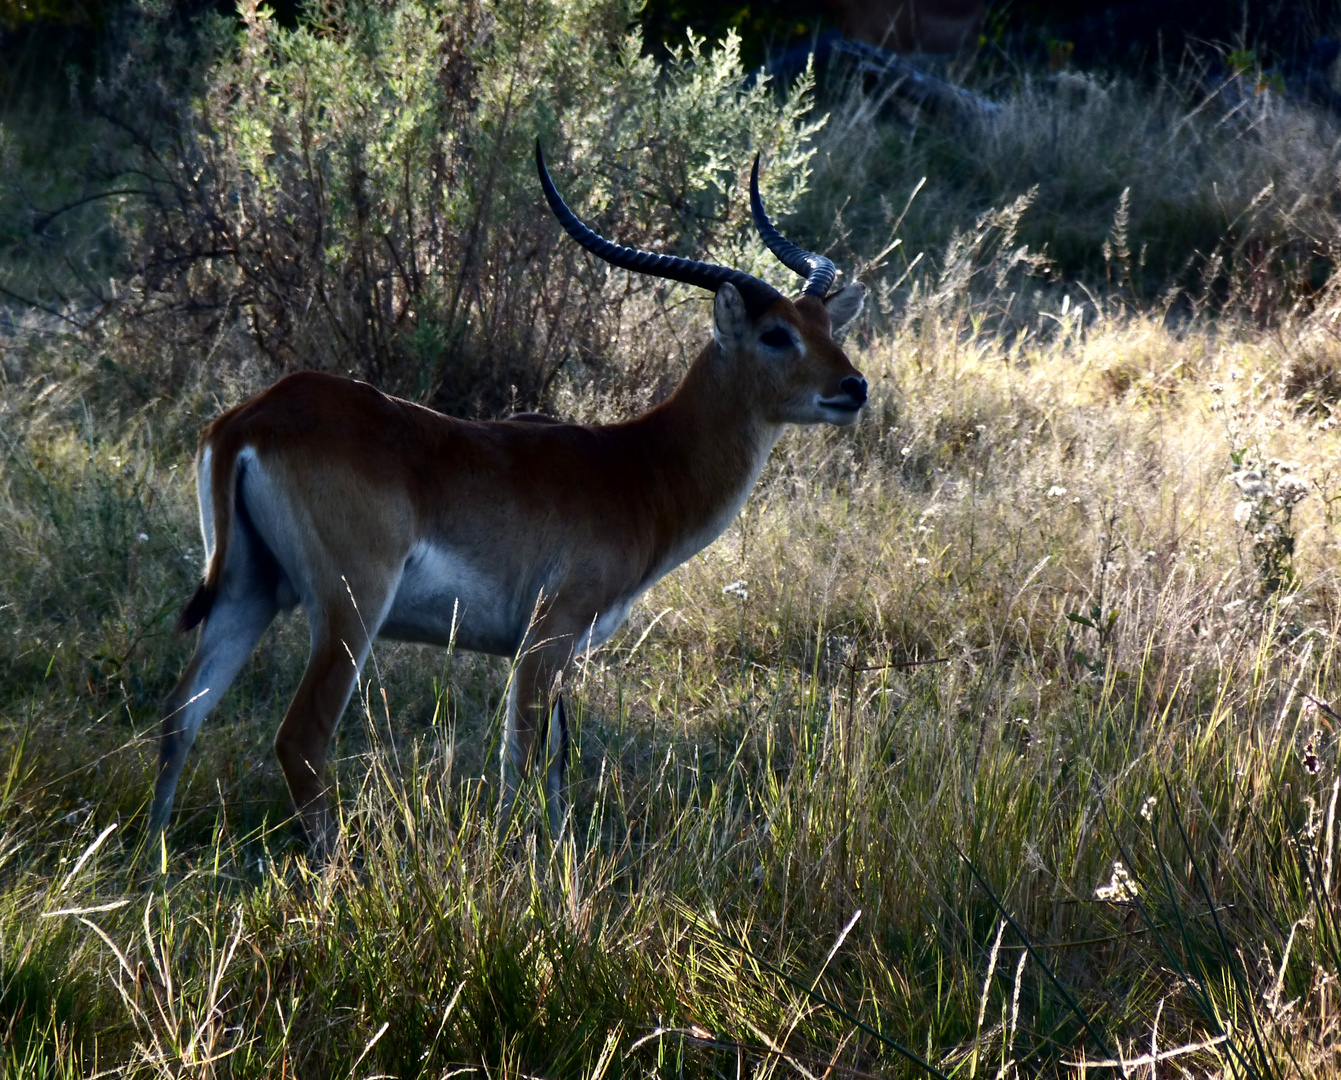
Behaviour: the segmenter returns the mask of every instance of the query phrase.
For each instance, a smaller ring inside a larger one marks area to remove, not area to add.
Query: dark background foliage
[[[1297,56],[1330,30],[1338,10],[1337,0],[1246,0],[1242,3],[1206,3],[1201,0],[1104,0],[1093,4],[1070,0],[1009,0],[989,5],[985,38],[1014,55],[1045,54],[1049,39],[1075,42],[1077,63],[1116,62],[1130,65],[1146,62],[1159,50],[1175,55],[1186,43],[1211,42],[1249,43],[1273,61]],[[831,28],[834,20],[821,0],[769,0],[713,2],[709,0],[648,0],[639,15],[649,49],[662,49],[689,29],[713,39],[733,28],[742,35],[746,64],[760,63],[769,48],[784,47]],[[23,51],[34,38],[57,63],[65,50],[72,50],[85,63],[91,54],[88,42],[105,34],[129,0],[0,0],[0,28],[7,59]],[[235,7],[225,0],[185,0],[175,6],[189,16],[208,9],[231,15]],[[302,0],[278,0],[272,5],[281,23],[292,26],[302,13]]]

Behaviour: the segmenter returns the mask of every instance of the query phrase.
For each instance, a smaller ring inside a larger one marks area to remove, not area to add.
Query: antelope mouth
[[[853,417],[858,413],[865,402],[850,395],[844,394],[829,398],[818,398],[817,403],[824,409],[835,412],[849,414]]]
[[[857,420],[863,404],[851,398],[844,396],[830,399],[821,398],[816,400],[819,410],[821,419],[828,424],[836,426],[847,426],[852,424]]]

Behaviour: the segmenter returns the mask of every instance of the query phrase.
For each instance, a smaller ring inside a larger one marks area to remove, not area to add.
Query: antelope
[[[297,812],[316,853],[323,857],[335,842],[326,777],[327,751],[375,637],[448,646],[513,658],[502,756],[504,829],[531,764],[541,765],[550,830],[558,837],[568,734],[562,679],[574,657],[606,642],[644,591],[721,535],[740,510],[786,424],[852,424],[867,398],[867,384],[832,336],[860,313],[867,290],[857,282],[830,294],[835,264],[784,239],[766,214],[758,190],[759,158],[753,164],[750,193],[753,222],[772,253],[806,281],[796,301],[741,270],[619,246],[597,235],[570,210],[553,185],[537,139],[536,164],[545,199],[564,230],[587,251],[615,267],[694,285],[715,292],[712,333],[673,395],[641,416],[609,425],[579,425],[530,414],[489,423],[455,419],[382,393],[365,383],[314,371],[293,373],[216,419],[202,433],[195,467],[207,572],[178,620],[181,632],[200,626],[197,649],[164,707],[149,827],[156,836],[169,822],[175,789],[197,732],[277,614],[301,604],[310,623],[310,659],[273,744]]]

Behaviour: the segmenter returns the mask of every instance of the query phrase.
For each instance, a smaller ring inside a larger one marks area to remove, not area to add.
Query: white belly
[[[445,645],[451,641],[455,622],[456,643],[464,649],[510,656],[520,644],[530,612],[520,613],[521,597],[450,550],[421,542],[411,551],[398,588],[379,634],[395,639]]]

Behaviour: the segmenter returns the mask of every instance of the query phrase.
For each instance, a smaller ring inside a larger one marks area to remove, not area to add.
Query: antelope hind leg
[[[159,740],[159,761],[149,819],[150,836],[159,834],[168,824],[180,775],[202,722],[223,695],[277,613],[278,606],[272,590],[256,587],[237,588],[234,580],[222,589],[203,625],[196,651],[164,707]]]

